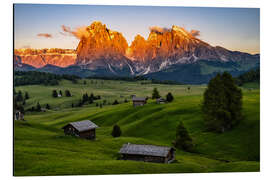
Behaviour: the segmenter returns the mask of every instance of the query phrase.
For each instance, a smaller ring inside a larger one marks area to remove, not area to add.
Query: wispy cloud
[[[149,27],[150,32],[163,33],[171,31],[171,29],[170,28],[155,26],[151,26],[153,27]]]
[[[52,38],[53,36],[51,34],[45,33],[40,33],[36,35],[39,37]]]
[[[62,28],[62,32],[60,32],[60,34],[65,35],[73,36],[79,39],[82,39],[83,37],[87,37],[89,36],[89,32],[87,31],[87,27],[85,26],[78,27],[73,30],[70,27],[63,25],[60,27]]]
[[[195,37],[200,36],[200,31],[198,30],[192,30],[191,29],[190,34]]]

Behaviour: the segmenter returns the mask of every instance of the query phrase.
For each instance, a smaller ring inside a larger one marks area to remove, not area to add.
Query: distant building
[[[136,95],[132,94],[134,95],[129,96],[132,98],[136,97]]]
[[[46,112],[48,110],[45,108],[41,108],[41,112]]]
[[[18,110],[15,110],[14,117],[15,120],[24,120],[24,114]]]
[[[147,102],[147,98],[143,97],[134,97],[132,98],[133,104],[134,107],[141,106],[145,105]]]
[[[166,100],[161,97],[157,99],[156,100],[157,105],[158,104],[162,104],[166,103]]]
[[[162,146],[148,145],[132,144],[128,143],[123,145],[119,152],[122,156],[122,159],[127,160],[131,160],[148,162],[165,163],[171,163],[173,160],[174,162],[175,154],[174,156],[175,149],[171,147]]]
[[[84,121],[72,122],[68,124],[61,128],[64,129],[64,133],[67,135],[72,135],[87,139],[95,139],[96,135],[96,131],[95,131],[98,126],[94,123],[89,120],[82,120]]]

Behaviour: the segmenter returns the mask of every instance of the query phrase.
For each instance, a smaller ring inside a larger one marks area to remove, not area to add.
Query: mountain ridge
[[[127,76],[150,75],[154,73],[164,72],[176,67],[181,67],[181,64],[191,65],[200,61],[221,62],[226,66],[232,62],[236,63],[242,68],[237,68],[238,71],[242,71],[247,70],[246,67],[253,68],[259,65],[260,54],[253,55],[248,53],[228,50],[220,46],[213,46],[201,40],[193,33],[188,31],[181,27],[174,25],[170,28],[151,27],[150,32],[147,39],[137,34],[129,47],[128,44],[122,33],[108,29],[106,25],[96,21],[85,28],[85,33],[81,36],[76,50],[62,50],[58,49],[40,50],[29,55],[24,53],[19,53],[15,51],[15,55],[20,56],[22,63],[31,65],[37,68],[41,68],[48,64],[64,68],[69,68],[69,66],[78,66],[84,71],[88,70],[93,72],[94,74],[102,72],[102,75]],[[223,71],[219,66],[218,71]],[[216,68],[208,66],[211,68]]]

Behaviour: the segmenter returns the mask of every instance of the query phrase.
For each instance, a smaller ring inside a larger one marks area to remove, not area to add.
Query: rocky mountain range
[[[260,54],[254,55],[237,51],[231,51],[219,46],[215,47],[201,40],[193,33],[174,25],[170,28],[164,28],[152,27],[147,39],[139,35],[137,35],[129,47],[128,44],[122,33],[108,29],[105,25],[100,22],[93,22],[90,26],[86,27],[85,33],[81,38],[76,50],[47,49],[39,50],[23,49],[25,50],[15,50],[14,62],[15,70],[18,64],[27,64],[39,69],[51,72],[63,73],[64,72],[72,73],[71,69],[76,69],[76,74],[82,76],[90,75],[103,76],[131,76],[142,75],[151,78],[155,78],[163,80],[172,80],[187,83],[206,83],[215,73],[227,70],[233,74],[238,74],[259,66]],[[20,59],[20,63],[17,63],[18,59]]]

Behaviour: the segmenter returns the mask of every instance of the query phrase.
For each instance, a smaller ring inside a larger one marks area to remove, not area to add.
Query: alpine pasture
[[[15,87],[16,91],[28,92],[30,97],[26,102],[25,110],[34,106],[39,102],[44,109],[47,103],[51,108],[45,112],[26,112],[24,117],[25,121],[14,121],[14,175],[18,176],[33,175],[74,175],[101,174],[174,173],[209,172],[231,172],[260,171],[260,165],[260,91],[257,86],[248,85],[243,87],[243,110],[244,118],[240,124],[233,130],[220,134],[205,131],[201,110],[202,95],[207,85],[175,85],[155,84],[145,81],[130,82],[115,80],[87,80],[85,85],[81,79],[76,85],[66,80],[61,81],[57,86],[32,85]],[[180,120],[184,123],[195,145],[196,152],[190,153],[176,149],[176,161],[170,164],[164,164],[119,160],[119,150],[124,143],[147,144],[172,146],[172,142],[175,138],[176,128]],[[96,140],[92,141],[70,136],[65,136],[61,128],[68,123],[85,119],[90,120],[99,126],[96,132]],[[174,97],[174,102],[163,104],[156,104],[155,100],[149,99],[145,106],[133,108],[131,98],[133,94],[139,97],[151,97],[152,90],[156,87],[163,98],[170,91]],[[92,104],[72,108],[70,104],[76,105],[84,93],[100,95],[101,99],[96,101]],[[52,98],[52,90],[62,91],[69,90],[73,97],[66,97]],[[111,136],[112,127],[116,124],[121,127],[122,136],[115,138]],[[119,105],[111,105],[114,100],[118,100]],[[102,108],[95,103],[102,103],[106,100]],[[124,102],[125,98],[128,102]]]

